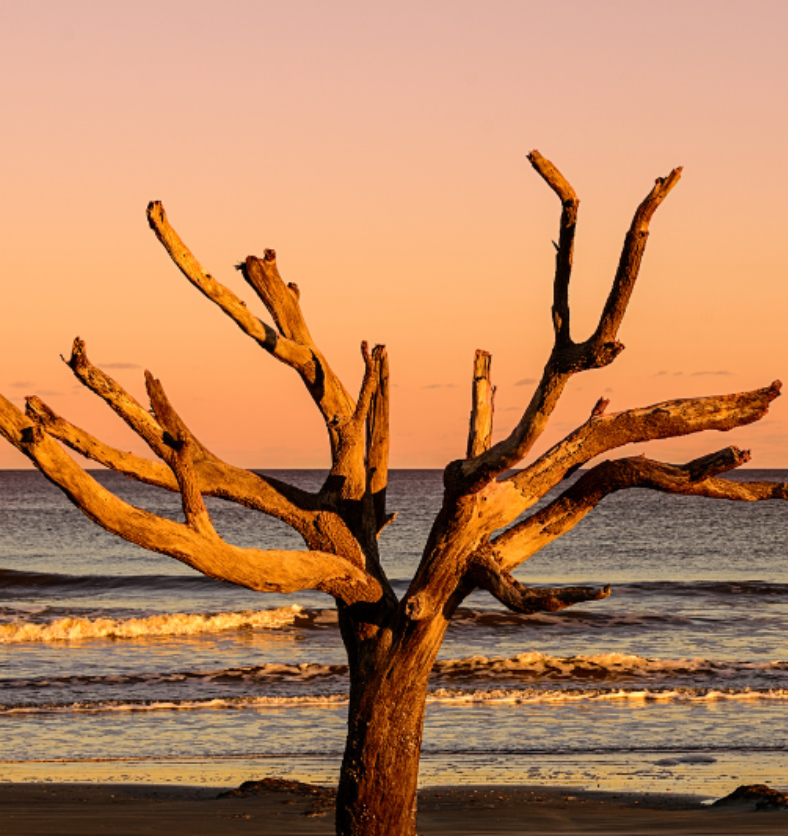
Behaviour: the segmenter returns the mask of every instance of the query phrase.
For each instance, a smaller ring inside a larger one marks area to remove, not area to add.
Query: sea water
[[[788,502],[741,503],[630,490],[607,498],[580,525],[522,565],[515,574],[524,584],[612,584],[612,597],[555,613],[526,616],[508,612],[484,592],[473,594],[455,616],[432,675],[426,715],[421,776],[422,784],[555,782],[594,787],[717,793],[760,780],[788,789]],[[184,565],[117,539],[88,520],[36,471],[0,471],[0,780],[146,780],[228,784],[271,774],[334,783],[343,749],[347,707],[347,668],[332,600],[317,592],[269,596],[205,578]],[[442,494],[441,471],[392,471],[388,505],[399,517],[380,536],[384,566],[398,595],[406,592]],[[230,543],[261,548],[302,548],[299,536],[273,519],[230,503],[207,499],[216,527]],[[179,496],[102,471],[92,475],[129,502],[179,520]],[[317,471],[277,471],[270,475],[315,491],[325,475]],[[786,481],[788,471],[736,472],[734,479]]]

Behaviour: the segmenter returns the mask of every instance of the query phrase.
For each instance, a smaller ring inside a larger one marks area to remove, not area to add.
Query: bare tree
[[[331,469],[321,489],[314,494],[223,462],[197,439],[170,402],[161,383],[146,371],[150,412],[88,359],[84,342],[77,337],[67,363],[80,382],[101,397],[146,443],[156,458],[142,458],[110,447],[55,413],[37,397],[29,397],[25,414],[0,396],[0,432],[96,523],[129,541],[180,560],[204,574],[266,593],[317,589],[336,598],[341,634],[349,657],[350,695],[347,742],[339,784],[336,831],[344,836],[414,836],[417,779],[428,678],[452,615],[468,595],[481,588],[516,612],[552,611],[608,596],[610,587],[529,588],[511,575],[522,562],[573,527],[609,493],[636,486],[671,493],[752,501],[788,497],[787,484],[731,481],[718,477],[750,459],[747,452],[731,447],[679,466],[638,457],[604,461],[588,470],[543,509],[511,525],[552,488],[594,458],[628,444],[712,430],[726,431],[761,419],[779,393],[780,383],[746,393],[669,401],[641,409],[606,414],[607,400],[599,399],[585,423],[518,472],[508,473],[530,454],[572,374],[609,365],[624,348],[616,337],[639,271],[653,214],[680,178],[680,168],[657,182],[635,212],[609,296],[593,334],[581,343],[571,339],[569,293],[578,202],[574,189],[550,162],[534,150],[528,159],[562,203],[553,303],[554,344],[540,380],[519,423],[505,439],[492,445],[493,399],[489,353],[477,351],[473,369],[472,408],[466,457],[449,463],[444,472],[445,495],[407,594],[398,600],[383,569],[377,544],[381,530],[395,518],[386,509],[389,443],[389,368],[385,347],[361,345],[365,370],[357,399],[346,390],[311,336],[301,309],[299,287],[280,278],[273,249],[238,266],[267,309],[276,327],[261,322],[242,301],[205,271],[169,223],[161,203],[150,203],[147,213],[152,230],[186,278],[270,354],[299,373],[325,423],[331,451]],[[302,535],[306,548],[302,552],[244,548],[227,544],[215,531],[202,495],[234,501],[284,521]],[[96,462],[134,479],[181,493],[185,522],[177,523],[127,504],[101,486],[69,457],[58,441]]]

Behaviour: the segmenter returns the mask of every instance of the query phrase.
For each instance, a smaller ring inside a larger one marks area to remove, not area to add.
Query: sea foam
[[[0,623],[0,644],[65,641],[92,639],[128,639],[170,636],[185,636],[264,628],[270,629],[291,625],[302,609],[299,605],[259,611],[229,612],[215,614],[183,613],[164,614],[128,619],[68,617],[45,623]]]

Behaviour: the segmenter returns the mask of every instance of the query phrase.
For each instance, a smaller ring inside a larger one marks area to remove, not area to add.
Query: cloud
[[[24,389],[31,389],[35,387],[34,382],[30,381],[17,381],[9,384],[9,386],[13,388]]]
[[[663,376],[668,374],[668,372],[664,370],[658,371],[660,372],[655,373],[655,376]]]
[[[703,371],[693,372],[691,376],[733,376],[733,372],[727,371],[722,370],[720,371]]]
[[[452,388],[456,388],[456,384],[450,383],[434,383],[432,384],[425,385],[420,388],[425,389],[431,389]]]
[[[522,412],[524,408],[515,406],[511,406],[509,407],[502,408],[498,410],[495,411],[515,411]]]
[[[97,364],[99,368],[119,370],[138,369],[142,367],[139,364],[123,362],[113,362],[111,363],[101,363]]]
[[[516,381],[514,385],[517,386],[524,386],[536,384],[538,381],[534,378],[523,378],[523,379]]]

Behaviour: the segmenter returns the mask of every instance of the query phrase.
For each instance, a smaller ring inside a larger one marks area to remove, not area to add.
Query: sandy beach
[[[326,789],[277,787],[246,797],[219,798],[222,789],[140,785],[52,784],[0,784],[0,820],[6,836],[98,836],[135,836],[166,833],[170,836],[230,836],[253,833],[274,836],[308,836],[333,833],[332,793]],[[616,834],[632,836],[699,834],[760,834],[777,836],[786,832],[788,811],[755,811],[752,807],[710,808],[697,796],[576,792],[570,788],[518,787],[464,787],[423,790],[420,794],[419,834]]]

